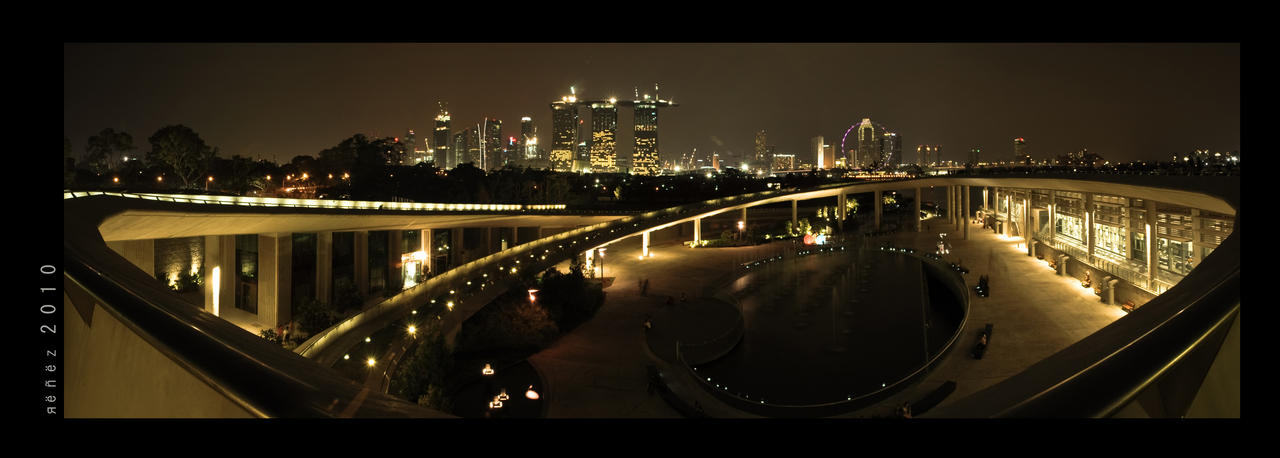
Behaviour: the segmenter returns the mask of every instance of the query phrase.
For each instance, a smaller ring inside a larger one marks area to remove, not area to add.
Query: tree
[[[117,163],[118,157],[134,149],[132,136],[124,132],[117,132],[110,128],[106,128],[97,135],[89,137],[86,146],[86,161],[91,170],[99,174],[104,173],[114,168],[113,165]]]
[[[206,171],[217,154],[217,149],[207,145],[195,131],[183,125],[172,125],[161,128],[149,138],[152,148],[145,158],[151,164],[159,166],[171,172],[181,180],[183,188],[194,188],[199,179]]]

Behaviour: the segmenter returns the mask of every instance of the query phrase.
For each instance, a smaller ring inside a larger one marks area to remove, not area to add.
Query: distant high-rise
[[[518,156],[526,161],[538,159],[536,147],[536,137],[534,133],[535,129],[531,117],[521,117],[521,131],[520,135],[517,139],[517,147],[514,155]],[[532,143],[533,147],[528,146]]]
[[[1013,159],[1011,162],[1015,164],[1030,164],[1030,157],[1026,150],[1026,142],[1024,138],[1020,137],[1014,139],[1014,154]]]
[[[634,127],[634,148],[631,168],[633,173],[641,175],[657,175],[660,171],[658,140],[658,106],[655,101],[650,101],[646,94],[646,100],[635,100],[633,121]]]
[[[917,145],[917,165],[923,167],[933,165],[940,165],[941,161],[940,156],[940,145]]]
[[[483,135],[480,154],[479,165],[485,170],[500,168],[504,165],[503,148],[503,138],[501,132],[501,121],[495,118],[485,118],[483,122]]]
[[[855,156],[855,164],[859,167],[866,167],[879,160],[880,153],[879,149],[880,143],[880,137],[876,131],[875,127],[869,118],[864,118],[857,128],[857,148]]]
[[[880,163],[884,165],[895,165],[902,162],[901,149],[901,139],[895,132],[886,132],[882,134],[880,153]]]
[[[969,156],[967,164],[974,166],[977,166],[980,160],[980,155],[981,149],[976,147],[970,149]]]
[[[550,153],[550,159],[553,169],[557,171],[569,171],[573,169],[573,162],[575,158],[575,151],[578,141],[578,128],[580,124],[576,96],[565,96],[559,101],[551,103],[553,128]]]
[[[836,165],[836,156],[834,146],[829,144],[822,144],[822,158],[819,162],[819,168],[828,169],[834,168]]]
[[[433,139],[433,143],[434,151],[433,156],[437,166],[444,169],[448,169],[456,165],[455,159],[450,154],[450,116],[446,108],[445,102],[439,102],[440,112],[435,118],[435,129]]]
[[[754,162],[757,167],[767,166],[769,162],[767,150],[767,135],[766,130],[762,129],[755,134],[755,151]]]
[[[774,154],[772,157],[772,171],[789,171],[795,169],[795,162],[793,154]]]
[[[765,155],[766,161],[765,165],[771,170],[774,162],[775,149],[775,145],[767,145]]]
[[[594,102],[590,104],[592,116],[592,134],[590,148],[590,162],[593,172],[617,172],[616,132],[617,128],[617,117],[616,98],[605,101]]]
[[[469,138],[474,136],[470,129],[464,129],[463,131],[453,134],[452,143],[450,147],[451,152],[450,168],[454,168],[463,163],[472,162],[471,158],[468,156],[469,146]]]
[[[824,156],[824,137],[822,136],[811,137],[810,146],[810,152],[814,153],[815,162],[820,169],[824,161],[823,154]]]

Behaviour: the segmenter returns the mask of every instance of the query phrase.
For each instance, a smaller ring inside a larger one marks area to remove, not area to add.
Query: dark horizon
[[[533,117],[542,147],[549,150],[551,127],[549,104],[575,88],[579,97],[632,99],[636,87],[642,96],[659,84],[661,96],[680,105],[659,111],[660,158],[670,161],[691,150],[737,157],[753,154],[755,132],[764,129],[777,152],[807,155],[810,138],[820,136],[838,149],[845,129],[867,117],[900,135],[903,154],[910,160],[917,144],[942,144],[944,160],[963,160],[971,147],[981,147],[983,161],[1012,157],[1012,138],[1023,137],[1034,160],[1042,160],[1087,148],[1113,162],[1162,161],[1202,148],[1225,152],[1240,150],[1240,64],[1238,43],[1078,44],[318,44],[64,44],[64,132],[76,157],[83,155],[87,138],[108,127],[131,134],[139,155],[150,149],[147,138],[164,125],[182,124],[192,128],[223,157],[241,155],[284,163],[298,155],[315,155],[356,133],[399,138],[412,128],[421,142],[430,138],[439,101],[448,102],[454,133],[487,117],[502,119],[504,138],[518,133],[521,116]],[[631,109],[619,108],[619,160],[628,164],[631,150]]]

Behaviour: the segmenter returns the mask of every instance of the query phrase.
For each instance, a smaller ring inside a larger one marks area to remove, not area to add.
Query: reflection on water
[[[735,349],[722,359],[696,367],[698,374],[734,394],[772,404],[809,405],[838,401],[867,394],[902,378],[924,365],[958,326],[958,319],[935,311],[942,307],[956,307],[955,300],[950,294],[929,294],[928,288],[941,289],[940,283],[931,286],[919,259],[876,249],[794,258],[771,263],[731,284],[729,289],[742,305],[746,327],[743,339]],[[930,325],[926,337],[926,320]]]

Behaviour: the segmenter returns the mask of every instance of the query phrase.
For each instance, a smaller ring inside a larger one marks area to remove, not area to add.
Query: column
[[[258,283],[258,312],[259,322],[266,326],[273,327],[292,321],[291,304],[292,233],[287,233],[259,234]]]
[[[1024,238],[1027,249],[1028,256],[1034,256],[1034,241],[1032,235],[1031,209],[1030,204],[1031,198],[1030,191],[1028,191],[1027,197],[1024,198],[1023,212],[1024,226]]]
[[[745,227],[748,223],[747,216],[747,207],[744,206],[741,210],[741,216],[740,221],[742,221],[744,225],[744,230],[745,232]]]
[[[843,222],[846,217],[847,197],[844,192],[838,193],[837,212],[837,221],[839,230],[843,233]]]
[[[389,277],[387,291],[399,292],[403,287],[403,274],[401,270],[402,266],[401,256],[403,253],[402,245],[403,241],[403,232],[398,229],[388,230],[387,268]]]
[[[332,255],[333,233],[330,231],[317,232],[316,267],[316,297],[319,302],[323,304],[330,303],[332,287]]]
[[[420,239],[422,242],[420,249],[426,254],[426,259],[423,261],[425,270],[429,275],[435,275],[439,273],[435,270],[433,250],[433,233],[432,229],[422,229]]]
[[[222,310],[234,307],[234,300],[235,276],[237,268],[235,264],[235,235],[230,235],[204,236],[204,259],[201,269],[204,282],[204,311],[220,316]]]
[[[642,257],[649,257],[650,233],[653,231],[647,231],[642,233]]]
[[[1094,249],[1095,243],[1095,236],[1093,218],[1094,220],[1095,209],[1093,203],[1093,194],[1086,192],[1085,197],[1084,207],[1086,243],[1088,258],[1085,262],[1093,264]]]
[[[796,227],[798,224],[797,212],[798,208],[798,200],[793,199],[791,202],[791,219],[793,227]]]
[[[1202,251],[1200,247],[1201,239],[1201,219],[1200,215],[1201,211],[1194,208],[1190,210],[1192,226],[1192,241],[1191,245],[1192,257],[1192,267],[1200,265],[1202,254],[1201,256]]]
[[[1156,244],[1155,241],[1157,219],[1156,218],[1156,204],[1154,200],[1144,199],[1146,218],[1145,237],[1149,288],[1154,289],[1157,270],[1157,261],[1158,257],[1155,251]]]
[[[1005,220],[1003,226],[1003,235],[1008,238],[1010,234],[1010,227],[1015,220],[1015,216],[1012,211],[1009,193],[1003,193],[1005,212]]]
[[[693,222],[694,223],[693,236],[694,245],[696,246],[700,243],[701,239],[701,218],[695,218]]]
[[[989,202],[988,196],[989,192],[989,188],[986,186],[984,186],[982,191],[983,193],[983,199],[982,204],[983,208],[989,209],[990,207],[988,202]]]
[[[878,190],[873,192],[874,208],[874,230],[878,232],[881,228],[881,224],[883,201],[882,191]]]
[[[368,231],[355,231],[353,234],[353,252],[354,264],[353,274],[355,278],[355,285],[361,297],[369,295],[369,270]]]
[[[921,210],[921,201],[923,196],[922,192],[922,188],[916,186],[915,191],[914,213],[915,223],[915,232],[922,232],[923,226],[920,216]]]
[[[493,252],[493,246],[492,242],[493,234],[493,227],[485,227],[482,229],[484,236],[484,249],[480,257],[487,256]]]
[[[971,224],[967,223],[970,216],[970,187],[966,185],[962,186],[963,192],[963,213],[961,217],[963,227],[962,236],[964,240],[969,240],[970,228]]]
[[[945,210],[947,214],[947,222],[949,226],[953,220],[953,188],[949,184],[946,188],[946,197]]]
[[[1049,240],[1051,244],[1055,240],[1056,234],[1056,212],[1057,206],[1056,195],[1056,191],[1050,189],[1049,194],[1050,202],[1048,208],[1048,214],[1049,222],[1048,226],[1049,236]]]
[[[465,263],[465,260],[459,255],[465,251],[463,248],[464,238],[463,234],[465,229],[461,227],[455,227],[450,230],[451,238],[452,239],[449,251],[449,256],[450,264],[449,269]]]
[[[511,246],[515,247],[513,246],[519,245],[518,238],[518,231],[519,227],[512,227],[512,239]]]

